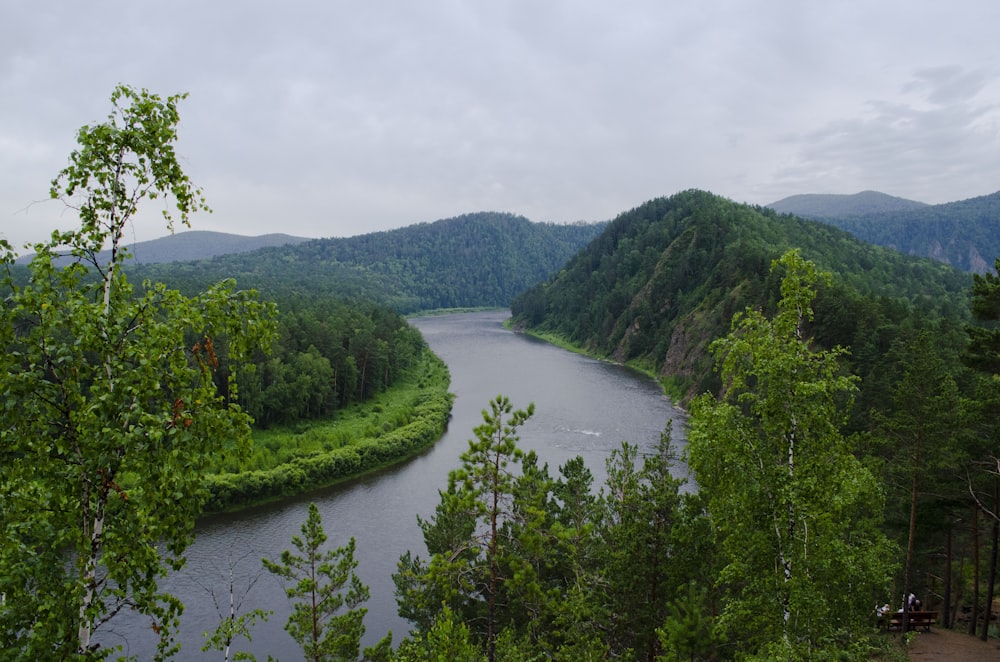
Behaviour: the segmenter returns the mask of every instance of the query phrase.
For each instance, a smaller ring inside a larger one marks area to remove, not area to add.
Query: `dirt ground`
[[[910,644],[909,649],[909,659],[914,662],[981,662],[1000,661],[1000,641],[994,638],[986,642],[965,633],[934,627],[928,632],[919,631]]]

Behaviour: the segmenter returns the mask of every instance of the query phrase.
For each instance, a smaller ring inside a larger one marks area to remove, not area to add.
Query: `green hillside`
[[[535,331],[554,334],[593,354],[638,366],[659,376],[671,392],[683,398],[718,386],[707,352],[708,343],[728,332],[732,315],[750,306],[771,309],[778,298],[779,276],[770,274],[771,262],[789,248],[800,248],[804,257],[836,276],[833,286],[820,290],[813,333],[823,344],[861,347],[862,343],[878,343],[878,335],[869,331],[917,310],[928,316],[963,317],[967,308],[965,297],[972,281],[968,275],[936,262],[908,257],[861,241],[836,228],[761,208],[740,204],[697,190],[651,201],[615,218],[603,233],[554,277],[526,292],[511,304],[516,324]]]
[[[930,206],[913,203],[913,208],[903,209],[897,205],[869,206],[817,205],[815,200],[798,201],[792,197],[774,204],[773,208],[825,222],[844,230],[865,241],[890,248],[906,254],[932,258],[963,270],[982,274],[992,269],[994,256],[1000,255],[1000,192],[993,194],[950,203]],[[812,199],[824,196],[795,196]]]
[[[442,308],[507,306],[513,297],[553,274],[603,229],[604,224],[562,225],[532,222],[522,217],[503,213],[476,213],[398,229],[346,238],[321,239],[234,255],[217,256],[209,260],[134,267],[137,276],[161,280],[176,287],[196,289],[221,277],[235,277],[241,286],[259,288],[266,296],[281,297],[324,294],[366,299],[389,305],[403,313]]]

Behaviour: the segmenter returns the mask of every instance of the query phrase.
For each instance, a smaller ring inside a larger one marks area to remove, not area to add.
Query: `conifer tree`
[[[674,541],[674,531],[679,519],[681,480],[671,474],[675,459],[669,429],[661,435],[655,451],[645,456],[640,464],[637,446],[626,443],[614,451],[608,462],[608,477],[604,496],[605,511],[600,534],[604,544],[603,574],[607,581],[606,594],[611,616],[610,631],[617,652],[632,648],[640,658],[653,662],[660,653],[660,640],[655,630],[662,625],[666,616],[666,606],[682,583],[677,564],[678,549]]]
[[[264,558],[263,563],[267,570],[292,583],[286,590],[287,596],[295,601],[285,628],[300,645],[310,662],[344,662],[357,660],[365,630],[363,620],[367,610],[361,606],[369,597],[369,591],[355,573],[357,562],[354,557],[356,546],[353,536],[345,546],[323,552],[327,537],[322,526],[321,516],[315,503],[310,503],[306,522],[301,527],[302,537],[293,536],[292,542],[299,555],[289,550],[283,551],[278,562]],[[373,649],[365,651],[366,657],[375,658],[386,655],[391,639],[391,633]]]
[[[420,521],[428,551],[433,555],[426,563],[408,553],[401,558],[398,572],[394,577],[401,614],[408,618],[418,618],[425,629],[429,627],[442,604],[447,606],[480,637],[489,662],[496,660],[496,644],[505,611],[500,599],[511,590],[503,584],[514,579],[508,573],[513,544],[507,524],[514,516],[513,496],[516,483],[515,468],[521,464],[525,453],[519,448],[517,430],[533,415],[534,405],[515,410],[507,397],[498,395],[482,413],[483,423],[474,429],[475,437],[461,457],[461,466],[450,473],[448,488],[443,492],[433,520]]]

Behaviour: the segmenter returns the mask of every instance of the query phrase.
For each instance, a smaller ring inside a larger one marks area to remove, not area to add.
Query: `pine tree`
[[[356,546],[353,536],[345,546],[326,551],[321,550],[327,540],[317,505],[310,503],[307,520],[301,527],[302,537],[293,536],[292,542],[299,555],[294,554],[289,549],[282,552],[279,563],[266,558],[262,560],[266,569],[292,583],[286,590],[287,597],[296,600],[285,628],[299,644],[310,662],[342,662],[358,660],[360,643],[365,631],[363,620],[367,610],[361,606],[369,597],[369,591],[354,572],[357,564],[354,557]],[[391,642],[391,633],[378,644],[375,651],[366,651],[366,657],[383,655]]]

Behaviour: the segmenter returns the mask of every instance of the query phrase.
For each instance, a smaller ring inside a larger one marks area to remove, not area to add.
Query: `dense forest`
[[[278,332],[269,354],[255,357],[255,369],[245,376],[239,395],[240,405],[253,416],[258,426],[265,427],[327,417],[352,403],[364,401],[388,388],[420,358],[425,346],[420,334],[396,312],[369,302],[324,297],[315,299],[278,299]]]
[[[474,307],[504,307],[518,293],[556,272],[569,258],[601,232],[605,223],[565,225],[532,222],[511,214],[484,212],[347,238],[321,239],[246,253],[218,256],[210,260],[131,267],[137,277],[166,282],[184,291],[197,291],[221,276],[236,278],[242,286],[256,288],[266,296],[287,298],[325,294],[375,301],[404,314],[431,309]]]
[[[983,273],[991,269],[993,258],[1000,253],[1000,192],[994,194],[938,205],[925,205],[893,198],[889,200],[864,198],[855,205],[846,205],[844,200],[828,201],[822,196],[800,196],[806,199],[789,198],[772,206],[778,210],[821,221],[842,229],[867,242],[891,248],[906,254],[932,258],[966,271]]]
[[[763,376],[733,380],[737,364],[719,364],[718,339],[737,332],[736,320],[780,314],[786,270],[771,268],[782,252],[793,247],[831,277],[817,281],[810,314],[802,319],[800,333],[817,351],[836,352],[836,370],[857,380],[842,428],[854,459],[871,471],[885,500],[881,528],[900,551],[889,567],[896,593],[913,591],[928,598],[947,624],[986,634],[995,583],[998,537],[994,458],[998,456],[995,424],[988,412],[995,401],[995,336],[988,329],[997,318],[995,277],[976,277],[930,260],[912,258],[864,243],[837,229],[765,209],[746,206],[700,191],[689,191],[649,202],[616,218],[602,235],[553,278],[518,297],[511,306],[517,323],[528,330],[561,338],[596,355],[633,363],[657,375],[683,402],[700,403],[706,394],[722,398],[740,383],[751,390]],[[747,344],[747,351],[763,351],[773,340]],[[707,499],[713,498],[711,484],[698,480]]]
[[[516,322],[534,331],[554,333],[596,355],[633,364],[658,376],[681,401],[699,392],[718,390],[719,383],[707,351],[708,343],[727,332],[733,314],[751,305],[772,308],[778,297],[778,278],[770,272],[770,262],[788,248],[797,247],[818,266],[839,276],[833,284],[820,290],[812,333],[829,346],[837,344],[855,348],[855,355],[876,362],[887,341],[879,335],[886,324],[896,324],[917,312],[959,324],[968,314],[967,294],[971,281],[969,275],[930,260],[917,260],[861,241],[827,225],[740,204],[702,191],[690,191],[648,202],[618,216],[598,239],[578,254],[556,276],[516,297],[511,306]],[[880,372],[881,365],[857,366],[863,374]],[[958,325],[948,333],[961,333]]]

